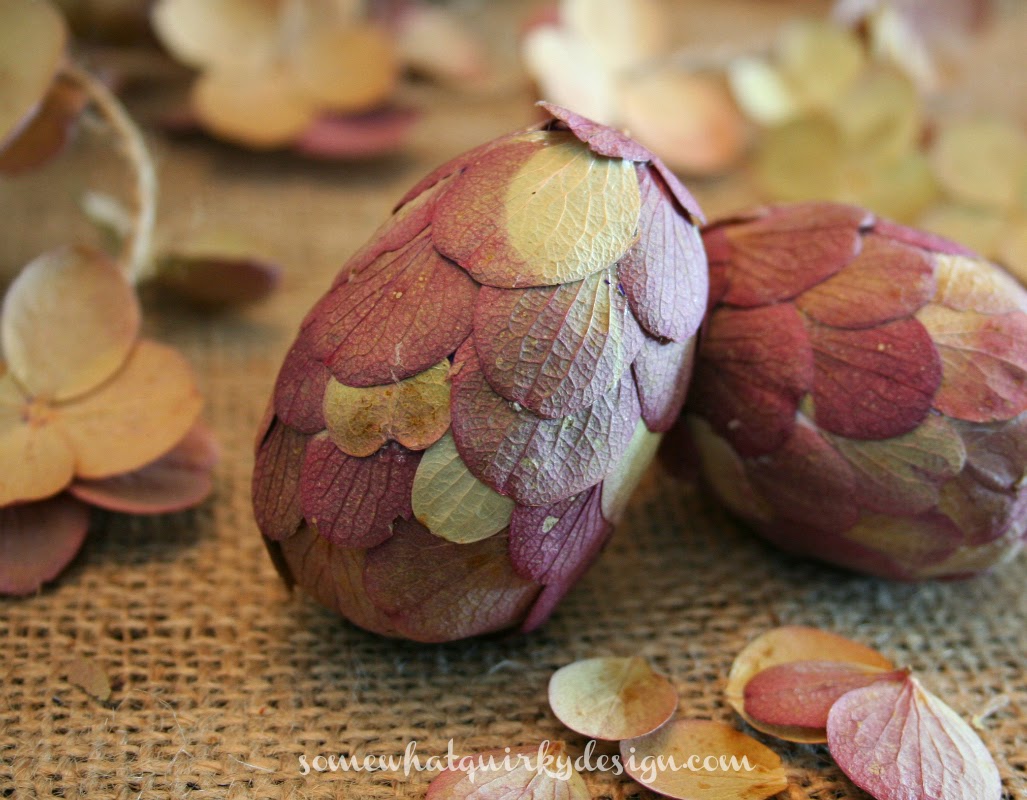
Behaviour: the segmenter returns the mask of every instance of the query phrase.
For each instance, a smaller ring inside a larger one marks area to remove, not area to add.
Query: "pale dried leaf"
[[[550,679],[548,694],[550,707],[561,722],[571,729],[587,737],[613,741],[641,736],[663,725],[677,709],[678,694],[668,679],[655,671],[645,659],[637,657],[603,657],[577,661],[556,671]]]
[[[56,578],[73,559],[81,547],[87,533],[89,522],[89,511],[85,505],[66,495],[60,495],[46,501],[0,506],[0,595],[27,595],[38,591],[43,584]]]
[[[458,763],[465,761],[474,766],[483,765],[481,770],[447,769],[434,779],[428,789],[426,800],[589,800],[591,796],[582,778],[573,768],[571,759],[562,742],[548,742],[534,748],[526,747],[489,751],[460,759]]]
[[[248,0],[159,0],[153,9],[151,18],[154,29],[164,45],[180,60],[193,67],[210,67],[234,70],[252,70],[269,62],[275,53],[279,9],[277,3]]]
[[[79,656],[74,656],[65,663],[64,669],[68,682],[81,689],[97,700],[105,702],[111,698],[111,686],[106,673],[102,665],[96,659]]]
[[[291,55],[290,63],[297,87],[316,106],[332,111],[348,113],[370,109],[386,100],[393,91],[398,75],[398,67],[392,42],[384,30],[371,24],[360,23],[346,26],[330,26],[309,31]]]
[[[974,206],[1008,211],[1019,199],[1020,182],[1027,159],[1027,142],[1022,131],[1010,122],[998,119],[970,119],[943,126],[929,153],[938,180],[954,200]]]
[[[807,107],[824,107],[830,105],[851,86],[863,70],[865,58],[861,44],[855,35],[826,21],[811,19],[794,20],[784,28],[776,47],[776,53],[782,74],[790,81]]]
[[[141,314],[135,292],[117,265],[100,252],[81,248],[63,248],[40,255],[24,268],[9,289],[0,312],[0,342],[10,370],[33,397],[64,402],[95,388],[120,368],[134,345],[139,329]]]
[[[633,493],[642,479],[654,457],[663,435],[649,431],[644,421],[640,419],[637,424],[632,438],[625,452],[612,471],[602,482],[602,511],[604,518],[613,523],[619,522]]]

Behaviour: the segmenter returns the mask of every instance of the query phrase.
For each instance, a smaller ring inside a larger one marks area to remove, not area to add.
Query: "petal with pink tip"
[[[870,219],[869,213],[855,207],[829,203],[809,203],[773,208],[759,218],[741,224],[725,226],[723,230],[732,250],[725,303],[741,306],[757,306],[792,298],[840,271],[859,254],[861,246],[861,229]]]
[[[708,420],[719,435],[725,438],[745,457],[773,451],[791,435],[799,402],[813,386],[813,355],[808,336],[799,314],[792,305],[780,304],[765,308],[741,309],[720,308],[710,315],[697,358],[690,408]]]
[[[208,497],[213,487],[211,471],[218,460],[220,452],[213,432],[201,423],[194,426],[174,449],[154,462],[134,471],[99,480],[75,481],[69,489],[70,493],[84,502],[112,511],[135,514],[159,514],[180,511],[197,505]]]
[[[0,507],[0,595],[26,595],[36,592],[43,584],[56,578],[67,566],[79,551],[87,533],[89,521],[88,507],[66,495],[61,495],[47,501]]]
[[[699,327],[706,309],[709,286],[707,263],[699,230],[676,209],[661,179],[650,168],[640,167],[638,171],[642,203],[639,225],[640,237],[619,262],[617,273],[633,312],[644,328],[653,336],[681,341],[693,335]]]
[[[452,384],[452,431],[462,459],[477,478],[499,492],[527,505],[542,505],[556,501],[591,487],[604,477],[626,450],[639,415],[639,403],[632,379],[623,380],[592,405],[561,419],[543,419],[501,397],[489,385],[483,371],[472,338],[458,351],[454,365]]]
[[[264,442],[257,451],[252,479],[254,513],[260,530],[266,538],[275,541],[284,540],[295,534],[303,520],[300,504],[300,483],[306,448],[310,437],[275,420]]]
[[[456,544],[440,539],[416,522],[398,521],[393,538],[367,552],[363,583],[374,606],[382,610],[399,632],[416,641],[427,642],[447,641],[499,630],[517,623],[538,594],[539,586],[520,577],[514,572],[507,554],[507,535],[500,534],[469,544]]]
[[[934,253],[939,253],[972,257],[977,256],[972,250],[935,234],[906,226],[884,219],[877,219],[874,224],[874,232],[881,236],[903,244],[910,245]]]
[[[364,270],[334,288],[319,302],[308,316],[300,339],[312,355],[322,361],[339,382],[349,386],[366,387],[402,380],[425,370],[452,354],[471,332],[477,286],[465,272],[442,256],[432,247],[430,231],[426,230],[401,249],[384,253]]]
[[[821,323],[835,327],[857,329],[873,327],[911,315],[933,298],[936,288],[932,263],[924,253],[913,248],[891,242],[879,236],[871,235],[864,238],[862,252],[841,271],[800,296],[796,304],[806,314]]]
[[[564,417],[592,404],[611,390],[621,379],[640,350],[644,336],[618,286],[615,270],[605,269],[571,284],[514,290],[485,287],[480,291],[474,322],[474,337],[482,369],[491,387],[505,399],[516,402],[545,418]]]
[[[934,342],[925,327],[915,319],[904,319],[865,330],[844,330],[813,324],[809,325],[815,365],[813,392],[816,423],[827,431],[853,439],[886,439],[907,433],[922,423],[930,411],[941,383],[942,367]]]
[[[305,519],[333,544],[343,547],[373,547],[392,536],[394,522],[399,518],[408,519],[412,516],[411,493],[420,455],[391,442],[370,456],[359,458],[347,455],[337,448],[327,432],[312,438],[307,447],[299,484],[301,510]]]

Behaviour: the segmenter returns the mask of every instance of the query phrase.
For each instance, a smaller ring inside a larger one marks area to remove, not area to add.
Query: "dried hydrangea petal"
[[[425,451],[418,467],[412,488],[413,512],[417,519],[435,535],[452,542],[467,544],[495,535],[509,526],[514,507],[513,500],[503,496],[476,478],[468,469],[460,457],[452,436],[447,434]]]
[[[391,439],[411,450],[424,450],[439,440],[450,427],[450,413],[449,360],[444,360],[424,372],[393,384],[363,388],[348,387],[331,378],[324,394],[324,415],[327,427],[336,445],[344,452],[357,457],[369,456]]]
[[[493,488],[523,504],[535,505],[546,504],[588,488],[600,480],[623,454],[631,438],[639,410],[637,395],[629,376],[592,405],[562,419],[543,419],[509,402],[493,391],[485,378],[472,339],[456,355],[452,385],[453,436],[463,459],[474,475]]]
[[[255,3],[245,0],[160,0],[155,6],[152,15],[152,24],[161,41],[178,59],[193,67],[218,67],[228,69],[252,69],[259,64],[266,63],[272,54],[277,33],[277,9],[273,4]]]
[[[26,0],[1,0],[0,13],[5,23],[0,30],[0,72],[5,76],[3,100],[0,104],[0,148],[4,147],[28,120],[43,99],[64,57],[68,33],[63,18],[51,4]]]
[[[642,346],[643,335],[618,284],[617,272],[611,269],[597,272],[580,281],[555,286],[513,290],[484,287],[479,294],[474,323],[475,340],[482,369],[491,387],[505,399],[516,402],[545,418],[564,417],[591,405],[620,381]]]
[[[385,252],[365,269],[338,285],[317,304],[308,316],[301,337],[313,355],[324,363],[339,382],[349,386],[364,387],[392,383],[424,371],[454,352],[471,332],[471,317],[478,289],[465,272],[438,254],[432,245],[430,230],[426,230],[398,250]]]
[[[1008,122],[986,119],[968,119],[942,127],[931,149],[931,156],[936,175],[944,188],[956,201],[986,208],[1009,209],[1018,199],[1021,177],[1027,162],[1027,140],[1020,129]]]
[[[523,579],[514,572],[507,557],[507,536],[497,535],[469,544],[457,544],[441,539],[416,522],[398,521],[393,538],[367,552],[364,581],[369,597],[400,633],[415,641],[428,642],[444,641],[488,633],[508,626],[511,619],[521,618],[538,593],[538,585]]]
[[[839,197],[843,184],[842,168],[846,155],[841,131],[831,120],[819,115],[798,118],[769,130],[764,136],[756,155],[755,172],[758,184],[763,193],[773,200],[794,202]]]
[[[372,108],[386,100],[394,90],[398,75],[398,67],[394,45],[387,32],[378,26],[361,22],[354,22],[344,26],[325,25],[308,30],[300,45],[289,53],[289,64],[298,89],[319,107],[336,112],[354,112]]]
[[[598,551],[606,537],[609,527],[601,513],[599,488],[595,487],[546,506],[516,506],[510,520],[509,544],[511,560],[519,575],[544,584],[566,579],[578,571],[578,563],[591,560]]]
[[[573,766],[562,742],[547,742],[538,747],[504,748],[458,759],[457,764],[496,764],[497,768],[471,772],[470,768],[461,769],[457,767],[444,770],[429,785],[425,800],[589,800],[591,795],[585,783]]]
[[[421,456],[394,444],[387,445],[368,458],[357,458],[340,451],[326,432],[312,438],[306,447],[299,485],[300,506],[304,519],[333,544],[343,547],[371,547],[389,539],[397,518],[410,519],[413,514],[410,497]]]
[[[257,452],[253,475],[254,510],[257,523],[264,537],[274,541],[284,540],[296,533],[303,520],[299,493],[301,474],[309,437],[276,420]]]
[[[618,460],[613,470],[607,475],[602,484],[602,510],[604,518],[614,524],[619,523],[631,497],[644,476],[649,465],[655,456],[661,440],[661,435],[649,430],[643,420],[638,420],[634,433],[623,456]]]
[[[64,248],[40,255],[23,269],[6,294],[0,314],[0,332],[4,356],[11,371],[31,395],[49,400],[61,401],[76,397],[94,389],[120,369],[134,346],[140,325],[140,309],[134,290],[117,265],[100,252],[82,248]]]
[[[642,349],[632,367],[640,401],[642,417],[649,430],[662,433],[668,431],[677,419],[684,404],[693,368],[695,340],[663,343],[647,336]]]
[[[509,288],[559,284],[581,279],[617,261],[634,241],[639,220],[640,198],[636,174],[631,162],[597,156],[569,133],[540,133],[535,140],[518,142],[489,151],[458,178],[440,201],[433,230],[435,244],[443,254],[456,261],[483,284]]]
[[[616,741],[642,736],[660,727],[674,714],[678,704],[678,693],[666,677],[654,671],[646,659],[637,656],[593,658],[574,662],[557,670],[550,679],[548,690],[549,704],[555,716],[567,727],[589,738]]]
[[[0,507],[0,595],[27,595],[38,591],[43,584],[52,580],[63,571],[79,551],[87,533],[89,522],[88,507],[65,494],[50,499],[32,503]]]

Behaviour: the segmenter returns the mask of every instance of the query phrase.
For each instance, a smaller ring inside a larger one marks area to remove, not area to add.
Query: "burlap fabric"
[[[421,798],[432,774],[301,772],[300,756],[399,754],[414,740],[420,755],[444,754],[450,738],[460,754],[563,737],[576,755],[585,742],[564,730],[547,709],[546,688],[551,671],[575,659],[604,654],[642,654],[672,678],[681,694],[680,714],[737,722],[722,696],[731,659],[751,637],[782,623],[814,624],[857,639],[916,669],[926,683],[967,718],[989,711],[980,733],[998,761],[1008,798],[1027,798],[1027,679],[1025,673],[1027,557],[977,580],[955,584],[900,585],[858,577],[781,555],[741,531],[689,489],[655,469],[646,479],[608,551],[540,632],[435,647],[386,640],[355,629],[281,586],[259,540],[250,509],[251,439],[281,358],[299,321],[342,262],[377,226],[397,197],[423,172],[450,155],[531,120],[527,98],[521,95],[486,99],[437,98],[408,156],[360,166],[328,165],[246,154],[202,141],[172,142],[153,137],[163,179],[162,228],[170,237],[201,224],[244,231],[262,240],[289,269],[284,288],[265,305],[241,315],[213,319],[171,308],[150,309],[149,332],[184,349],[197,369],[207,398],[206,414],[225,448],[214,497],[200,509],[153,520],[98,515],[83,554],[59,582],[34,598],[0,601],[0,797],[87,797],[93,800],[169,798]],[[81,146],[60,167],[30,179],[0,184],[2,259],[6,267],[77,232],[70,198],[111,168]],[[861,798],[822,748],[769,741],[787,762],[794,798]],[[1020,86],[1009,66],[1024,63],[1020,37],[1005,31],[983,51],[987,70],[1007,83],[991,87],[1002,106]],[[100,664],[115,687],[110,702],[100,703],[68,681],[62,663],[74,653]],[[648,797],[648,793],[627,779],[596,772],[585,777],[596,798]],[[698,187],[716,211],[735,190],[723,183]]]

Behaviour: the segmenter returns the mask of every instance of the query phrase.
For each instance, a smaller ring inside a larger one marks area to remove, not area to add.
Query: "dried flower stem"
[[[135,178],[135,202],[136,210],[132,230],[125,240],[121,258],[122,266],[130,280],[136,284],[151,266],[150,253],[155,222],[158,185],[154,163],[141,132],[117,97],[102,82],[85,70],[68,61],[62,69],[62,75],[82,88],[120,141],[121,151],[127,159]]]

